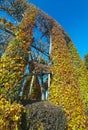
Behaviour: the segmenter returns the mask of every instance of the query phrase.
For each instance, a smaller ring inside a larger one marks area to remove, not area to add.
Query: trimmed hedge
[[[22,127],[23,130],[25,129],[26,130],[26,129],[29,130],[65,130],[66,128],[67,122],[66,124],[66,119],[64,111],[63,111],[61,106],[56,106],[51,104],[47,101],[41,101],[43,102],[38,102],[30,104],[31,105],[26,105],[26,120],[24,115],[23,119],[24,117]],[[24,122],[24,118],[25,120],[27,122]],[[27,124],[27,129],[26,127]]]

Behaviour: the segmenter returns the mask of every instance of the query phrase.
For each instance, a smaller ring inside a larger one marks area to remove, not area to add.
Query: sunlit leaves
[[[88,55],[87,53],[84,57],[85,67],[86,65],[87,71],[88,69]]]
[[[39,61],[41,62],[41,63],[29,62],[30,51],[30,47],[33,42],[33,35],[34,27],[36,26],[42,34],[41,37],[46,36],[48,40],[50,34],[52,38],[52,53],[51,53],[49,58],[52,59],[52,64],[50,67],[50,71],[54,73],[51,80],[51,84],[49,88],[49,101],[55,104],[56,105],[60,104],[64,108],[67,118],[68,126],[68,130],[84,130],[86,129],[85,124],[85,106],[83,102],[83,98],[86,105],[87,103],[87,90],[88,78],[86,74],[86,70],[83,64],[76,54],[74,49],[66,38],[65,33],[61,27],[61,26],[49,17],[31,5],[28,5],[29,9],[24,12],[24,9],[22,10],[21,15],[23,18],[20,24],[18,25],[17,30],[13,31],[15,32],[15,38],[11,40],[3,56],[1,57],[0,62],[0,88],[1,86],[0,93],[1,95],[9,101],[4,100],[6,99],[1,99],[0,104],[1,113],[4,115],[4,118],[1,114],[1,122],[2,130],[3,130],[6,125],[7,129],[4,130],[9,130],[10,125],[9,127],[10,121],[14,122],[12,127],[10,128],[13,129],[13,128],[17,130],[18,126],[17,123],[15,126],[14,124],[20,121],[21,106],[18,105],[13,103],[12,106],[10,102],[19,101],[20,92],[22,91],[22,87],[24,87],[22,98],[27,100],[29,95],[31,99],[40,99],[41,95],[40,87],[38,77],[35,76],[33,87],[33,88],[30,95],[29,94],[31,81],[30,75],[28,78],[24,86],[23,85],[25,74],[25,69],[27,65],[31,66],[32,64],[31,63],[35,66],[30,67],[30,71],[34,72],[34,68],[36,69],[35,73],[38,73],[45,69],[44,60]],[[17,3],[13,2],[11,6],[12,9],[16,9],[18,6],[18,11],[17,9],[18,14],[13,14],[15,10],[7,10],[7,5],[3,8],[16,19],[21,21],[21,16],[19,19],[20,14],[19,9],[19,4],[16,8]],[[22,4],[19,0],[15,0],[20,4]],[[66,46],[68,42],[69,46]],[[49,69],[47,68],[46,67],[46,71]]]
[[[84,64],[77,51],[73,43],[71,41],[68,45],[68,48],[72,58],[73,64],[74,62],[74,67],[75,71],[77,74],[78,78],[78,82],[82,97],[84,101],[86,106],[88,107],[88,77],[86,68]]]
[[[32,37],[33,29],[32,29],[34,25],[35,22],[36,12],[34,12],[34,8],[32,12],[31,10],[31,14],[28,10],[27,12],[24,16],[24,20],[21,22],[19,26],[21,28],[15,33],[16,37],[17,38],[12,39],[6,51],[5,52],[5,53],[1,59],[0,69],[1,67],[0,76],[0,84],[5,90],[3,94],[6,94],[7,92],[7,96],[8,100],[13,100],[11,101],[18,100],[19,100],[19,96],[21,89],[24,78],[24,74],[26,65],[28,60],[29,52],[29,48],[32,41]],[[27,22],[26,24],[24,23]],[[27,18],[29,19],[26,19]]]
[[[15,103],[11,104],[4,98],[0,96],[0,130],[11,130],[9,129],[18,130],[20,128],[21,120],[22,113],[24,112],[24,107],[22,105],[18,104]]]
[[[53,49],[51,55],[51,59],[52,57],[53,64],[51,68],[54,74],[52,78],[52,82],[50,87],[49,90],[49,101],[57,105],[60,104],[62,105],[66,113],[68,124],[68,129],[71,130],[71,129],[73,130],[80,129],[85,130],[85,120],[86,122],[85,113],[85,108],[83,103],[82,100],[80,93],[79,84],[78,85],[77,75],[74,69],[74,66],[69,53],[66,42],[64,38],[65,36],[63,34],[63,30],[61,31],[59,31],[59,25],[54,25],[58,27],[53,27],[52,32],[52,44],[53,42],[52,49]]]
[[[31,100],[41,100],[41,90],[39,82],[37,77],[34,78],[34,83],[32,89],[30,97]]]

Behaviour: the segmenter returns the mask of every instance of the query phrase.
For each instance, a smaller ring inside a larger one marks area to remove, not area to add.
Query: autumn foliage
[[[64,38],[64,36],[62,32],[58,31],[56,27],[55,26],[52,30],[52,44],[53,42],[52,49],[52,56],[53,64],[51,68],[54,73],[51,85],[49,89],[49,100],[53,103],[57,105],[61,103],[66,113],[67,117],[68,124],[68,128],[69,130],[72,129],[72,130],[77,129],[86,129],[85,124],[86,120],[85,113],[85,105],[83,103],[82,98],[80,94],[80,89],[78,84],[77,75],[74,69],[74,65],[72,61],[71,56],[67,47],[67,44]],[[60,28],[58,24],[57,26],[59,28]],[[56,26],[56,23],[55,24]]]
[[[41,90],[41,77],[45,75],[44,80],[48,79],[47,74],[53,75],[51,77],[50,85],[48,89],[49,94],[48,95],[48,101],[56,105],[61,105],[65,112],[68,125],[68,130],[87,130],[87,125],[86,109],[88,106],[88,73],[86,72],[86,68],[75,47],[71,40],[61,26],[54,20],[50,17],[34,6],[30,4],[24,2],[24,6],[22,2],[21,13],[18,8],[18,17],[14,12],[10,12],[7,7],[3,8],[19,22],[17,26],[5,21],[4,19],[1,19],[4,25],[7,36],[7,32],[11,34],[11,36],[8,41],[0,58],[0,99],[0,122],[1,130],[20,130],[21,116],[24,111],[24,107],[18,103],[22,100],[41,100],[42,93]],[[35,33],[38,29],[37,37],[41,37],[39,39],[35,37]],[[16,6],[10,6],[16,9],[17,3],[11,3]],[[14,1],[19,3],[21,4],[19,0]],[[41,45],[41,40],[45,44]],[[2,26],[0,26],[0,29],[2,29]],[[51,53],[49,48],[51,47]],[[8,32],[7,28],[10,30]],[[28,68],[30,70],[27,70],[27,66]],[[10,126],[11,122],[13,124]]]
[[[24,107],[22,105],[14,103],[12,104],[9,102],[4,98],[0,96],[0,130],[13,130],[11,129],[16,130],[20,129],[21,119],[22,113],[24,113]]]

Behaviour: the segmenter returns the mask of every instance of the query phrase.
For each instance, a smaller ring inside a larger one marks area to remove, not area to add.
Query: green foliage
[[[32,11],[27,10],[29,11],[25,12],[24,18],[22,22],[20,23],[18,31],[15,33],[16,37],[17,38],[12,39],[9,44],[4,54],[1,58],[0,63],[0,81],[1,93],[3,92],[3,95],[6,95],[8,100],[12,102],[15,101],[19,102],[19,97],[21,89],[22,84],[24,79],[24,74],[25,68],[27,64],[29,53],[29,48],[32,42],[33,26],[34,28],[35,19],[37,14],[37,10],[35,13],[35,8],[34,8],[30,10]],[[31,27],[27,29],[28,26],[30,26]],[[3,90],[5,91],[2,91]]]
[[[88,55],[87,53],[84,57],[84,60],[86,68],[88,69]]]
[[[71,55],[72,61],[74,65],[74,69],[77,75],[78,83],[81,93],[83,99],[86,106],[88,107],[88,76],[86,68],[84,64],[77,51],[77,50],[72,42],[71,41],[68,45],[68,49]]]
[[[41,100],[41,88],[37,77],[34,77],[34,81],[32,87],[31,93],[29,93],[30,89],[30,86],[32,78],[33,77],[29,76],[24,86],[22,97],[22,100],[29,100],[30,97],[30,100]]]
[[[4,88],[4,92],[3,94],[7,95],[7,99],[12,101],[17,100],[18,102],[20,92],[21,90],[22,81],[24,74],[25,66],[26,62],[27,52],[26,52],[22,49],[22,45],[18,40],[14,39],[9,43],[9,45],[6,51],[5,50],[5,54],[2,57],[0,63],[0,85],[2,88],[3,90]]]
[[[41,101],[43,102],[38,102],[30,104],[26,106],[26,114],[27,126],[28,130],[65,130],[67,126],[66,117],[65,118],[65,113],[62,108],[61,106],[56,106],[51,104],[47,101]]]
[[[30,99],[33,100],[41,100],[41,88],[37,77],[34,77],[34,81],[31,94],[30,95]]]
[[[77,129],[81,130],[85,130],[86,128],[85,123],[86,119],[85,114],[85,109],[80,93],[80,91],[78,82],[77,78],[78,79],[76,72],[75,74],[74,66],[72,61],[71,56],[69,53],[66,42],[64,39],[64,35],[63,35],[62,31],[58,31],[60,30],[59,24],[58,26],[56,22],[52,30],[52,49],[51,58],[53,62],[51,69],[53,72],[54,73],[52,79],[51,86],[49,88],[49,101],[56,105],[61,104],[64,109],[66,113],[68,125],[68,130],[77,130]]]
[[[27,80],[24,86],[22,96],[22,100],[28,100],[29,93],[30,89],[30,86],[32,78],[30,75],[27,79]]]
[[[68,125],[68,130],[87,130],[86,118],[85,113],[85,104],[88,108],[88,75],[86,72],[86,68],[70,39],[66,34],[60,25],[53,20],[53,19],[49,17],[32,5],[27,6],[29,9],[25,11],[24,16],[25,17],[21,16],[25,9],[25,5],[22,5],[24,9],[21,10],[21,14],[20,15],[19,8],[17,11],[18,15],[14,13],[14,10],[11,13],[11,11],[6,5],[5,9],[9,14],[13,14],[15,19],[19,21],[22,17],[23,17],[22,21],[21,22],[17,28],[17,32],[15,29],[15,38],[12,39],[9,43],[7,49],[6,49],[4,54],[0,59],[0,93],[4,98],[1,97],[0,106],[0,122],[1,130],[20,130],[20,128],[21,116],[23,111],[23,107],[20,105],[12,102],[16,101],[17,102],[19,101],[19,97],[24,79],[25,75],[25,67],[29,64],[28,59],[28,58],[30,54],[30,47],[33,42],[33,33],[35,25],[36,24],[41,33],[47,35],[47,37],[49,37],[51,32],[52,42],[52,51],[50,55],[50,59],[51,59],[53,64],[52,65],[50,69],[54,74],[53,73],[51,84],[49,88],[49,101],[58,106],[52,106],[48,103],[35,105],[31,105],[30,110],[29,108],[27,112],[28,116],[27,118],[28,122],[28,126],[30,126],[35,129],[43,129],[44,125],[46,125],[46,130],[49,129],[55,130],[56,128],[61,130],[65,129],[66,124],[65,119],[63,113],[61,109],[57,111],[59,103],[62,106],[66,114],[67,121]],[[41,98],[41,94],[39,82],[37,77],[35,77],[32,92],[30,96],[31,99],[39,99]],[[25,84],[24,87],[22,98],[24,99],[28,99],[28,96],[30,87],[31,79],[29,75],[28,79]],[[46,62],[42,59],[41,58],[41,63],[45,63]],[[21,4],[23,3],[18,0],[15,0]],[[11,9],[15,9],[19,6],[15,7],[15,6]],[[18,4],[12,3],[16,5]],[[51,124],[55,124],[55,126],[53,125]],[[6,23],[5,26],[7,27]],[[59,127],[62,126],[62,128]],[[12,124],[11,126],[9,125]]]
[[[40,58],[40,63],[45,64],[45,59],[44,58]]]
[[[1,96],[0,97],[0,130],[21,130],[21,117],[24,111],[24,107],[22,105],[14,103],[12,104],[9,103],[6,99]]]

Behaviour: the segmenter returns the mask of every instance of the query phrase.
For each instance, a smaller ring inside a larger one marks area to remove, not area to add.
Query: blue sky
[[[81,57],[83,58],[86,53],[88,53],[88,0],[29,0],[30,2],[34,4],[39,8],[41,9],[49,15],[51,16],[60,23],[65,30],[69,35],[74,43],[79,52]]]
[[[62,26],[69,35],[74,43],[81,57],[83,58],[86,53],[88,53],[88,0],[28,0],[32,3],[45,12],[50,16],[51,16],[62,25]],[[8,19],[11,19],[14,23],[14,21],[11,17],[7,15],[3,12],[0,11],[0,16],[4,17]]]

